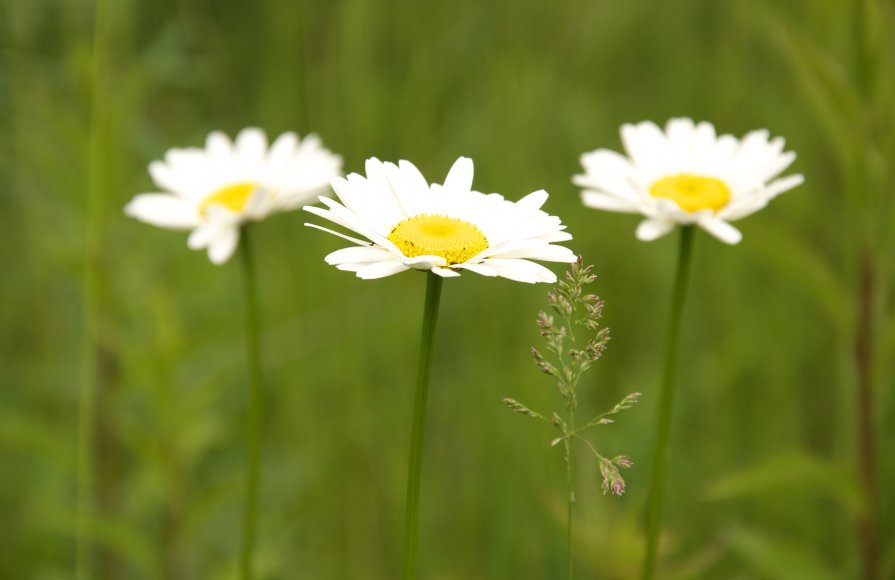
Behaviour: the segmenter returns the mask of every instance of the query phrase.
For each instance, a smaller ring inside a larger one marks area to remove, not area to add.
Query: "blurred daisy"
[[[359,278],[372,279],[392,275],[409,269],[428,270],[443,277],[458,276],[461,269],[487,276],[500,276],[522,282],[556,282],[556,274],[532,260],[572,263],[576,258],[569,249],[552,244],[572,239],[558,217],[549,215],[540,209],[549,196],[543,189],[532,193],[517,202],[508,201],[498,194],[485,194],[472,190],[473,162],[468,158],[461,157],[454,163],[443,184],[430,184],[411,162],[384,163],[373,157],[366,161],[366,176],[355,174],[332,180],[332,186],[341,203],[321,196],[320,201],[329,209],[311,206],[304,209],[364,237],[358,239],[312,224],[305,224],[339,236],[357,245],[330,253],[324,260],[340,269],[355,272]]]
[[[156,185],[167,193],[148,193],[137,195],[125,208],[126,215],[163,228],[192,231],[187,244],[193,250],[207,248],[209,259],[216,264],[224,263],[230,258],[238,244],[241,225],[249,221],[258,221],[272,213],[297,209],[328,188],[330,180],[341,173],[342,159],[324,147],[317,135],[309,135],[300,141],[296,134],[289,132],[282,134],[268,147],[266,134],[260,129],[248,128],[241,131],[233,142],[221,132],[213,132],[207,138],[205,148],[172,149],[167,152],[164,160],[150,163],[149,171]]]
[[[669,233],[676,224],[696,224],[723,242],[736,245],[742,238],[741,232],[729,223],[744,218],[765,207],[772,198],[804,182],[801,174],[774,179],[796,159],[795,152],[783,152],[784,140],[779,137],[770,140],[766,130],[751,131],[741,141],[730,135],[717,136],[713,125],[707,122],[694,123],[691,119],[680,118],[668,121],[664,132],[653,122],[622,126],[621,135],[627,157],[606,149],[585,153],[581,159],[585,174],[573,177],[574,183],[584,188],[581,199],[586,206],[609,211],[643,214],[646,218],[638,226],[636,234],[640,240],[651,241]]]

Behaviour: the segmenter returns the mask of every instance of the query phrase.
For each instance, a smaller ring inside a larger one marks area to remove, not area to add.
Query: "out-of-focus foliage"
[[[576,238],[569,244],[598,272],[613,346],[578,388],[581,416],[598,413],[631,391],[643,392],[642,402],[600,438],[600,449],[632,457],[624,498],[602,497],[597,466],[582,463],[578,480],[578,570],[605,578],[636,578],[659,370],[675,246],[673,237],[647,245],[632,236],[637,218],[584,210],[570,181],[583,151],[618,146],[620,123],[687,114],[738,135],[760,126],[785,137],[807,182],[743,223],[744,242],[731,248],[699,235],[684,334],[665,523],[664,578],[850,578],[861,568],[854,524],[863,507],[856,466],[856,382],[852,354],[856,315],[857,251],[863,242],[877,247],[880,281],[892,270],[895,63],[892,2],[709,0],[675,2],[326,0],[312,2],[177,0],[109,1],[109,49],[100,104],[108,122],[103,134],[100,281],[97,518],[91,527],[99,546],[99,578],[227,579],[234,569],[238,542],[247,395],[238,264],[216,267],[185,246],[185,234],[162,231],[125,218],[121,208],[134,194],[153,190],[145,166],[172,146],[198,145],[211,129],[316,132],[357,171],[367,156],[410,159],[433,180],[461,153],[476,159],[476,186],[515,199],[542,187],[552,194],[545,209],[561,217]],[[263,306],[266,406],[259,542],[261,578],[392,580],[399,568],[404,484],[414,369],[424,282],[415,272],[367,283],[325,265],[321,258],[340,242],[301,226],[305,216],[295,212],[267,220],[255,232]],[[73,566],[75,454],[94,4],[88,1],[0,0],[0,514],[0,578],[69,579]],[[466,275],[445,285],[433,375],[422,496],[421,567],[431,579],[557,578],[563,568],[562,457],[500,403],[508,392],[536,408],[549,408],[553,395],[530,366],[528,347],[538,339],[531,323],[546,289]],[[895,482],[894,320],[890,284],[879,289],[875,368],[882,482]],[[882,495],[884,577],[895,576],[895,496]],[[858,6],[876,6],[869,18],[857,18]]]

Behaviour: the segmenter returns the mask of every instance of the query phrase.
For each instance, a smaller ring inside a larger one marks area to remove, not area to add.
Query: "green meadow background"
[[[643,402],[591,436],[602,452],[632,456],[624,497],[601,496],[598,470],[581,448],[575,537],[578,578],[626,579],[638,577],[663,345],[676,252],[676,235],[646,245],[633,238],[637,217],[587,211],[570,181],[581,153],[601,147],[618,149],[621,123],[688,115],[739,136],[757,127],[785,137],[807,182],[740,224],[745,240],[731,248],[699,232],[684,327],[660,568],[662,579],[866,579],[858,523],[879,525],[879,580],[895,577],[895,319],[892,314],[895,129],[895,3],[869,0],[504,1],[334,0],[307,1],[117,0],[0,0],[0,578],[53,580],[73,577],[79,390],[86,379],[96,386],[95,557],[96,579],[217,579],[234,578],[240,537],[247,394],[239,260],[218,267],[186,247],[186,234],[157,229],[125,217],[121,208],[137,193],[155,190],[145,167],[172,146],[200,146],[211,129],[315,132],[357,172],[367,157],[412,160],[431,181],[440,181],[459,154],[476,160],[476,188],[515,199],[542,187],[551,194],[545,210],[562,217],[575,239],[568,245],[594,265],[614,340],[581,386],[581,417],[607,409],[628,392],[641,391]],[[301,225],[313,216],[297,212],[269,218],[253,230],[262,300],[265,423],[257,565],[259,579],[395,579],[400,575],[405,476],[424,277],[413,271],[378,281],[361,281],[322,262],[344,242]],[[434,366],[423,471],[420,576],[431,580],[555,579],[565,574],[563,464],[549,427],[509,412],[500,402],[507,395],[548,412],[561,404],[552,383],[531,364],[528,348],[539,341],[534,321],[549,288],[467,274],[445,282]],[[870,495],[860,467],[859,394],[865,394],[878,448],[878,489]]]

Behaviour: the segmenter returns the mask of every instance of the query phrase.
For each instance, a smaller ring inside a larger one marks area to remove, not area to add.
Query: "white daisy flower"
[[[736,245],[742,238],[740,231],[728,223],[746,217],[765,207],[770,200],[803,182],[801,174],[774,179],[797,158],[794,152],[784,152],[784,138],[770,139],[766,130],[751,131],[741,141],[730,135],[717,136],[713,125],[707,122],[694,123],[690,118],[670,119],[664,132],[653,122],[622,126],[621,137],[628,157],[603,149],[584,154],[581,159],[585,174],[573,177],[574,183],[584,188],[581,199],[586,206],[609,211],[643,214],[646,218],[638,226],[636,234],[640,240],[651,241],[669,233],[676,224],[696,224],[723,242]]]
[[[443,184],[430,184],[411,162],[384,163],[374,157],[366,161],[366,176],[355,174],[333,179],[331,184],[341,203],[323,197],[319,198],[328,209],[309,206],[304,209],[356,233],[366,239],[358,239],[312,224],[307,225],[335,234],[357,245],[330,253],[324,260],[339,269],[354,272],[362,279],[380,278],[410,269],[429,270],[443,277],[459,276],[459,270],[468,270],[486,276],[500,276],[522,282],[556,282],[556,274],[531,260],[573,262],[576,258],[569,249],[552,244],[572,239],[558,217],[549,215],[540,209],[549,196],[543,189],[532,193],[517,202],[508,201],[498,194],[485,194],[472,190],[473,164],[472,159],[461,157],[454,163]]]
[[[317,135],[309,135],[300,141],[295,133],[288,132],[281,135],[268,147],[266,134],[260,129],[248,128],[241,131],[233,142],[222,132],[213,132],[207,136],[205,148],[170,149],[163,160],[150,163],[149,171],[156,185],[168,193],[146,193],[138,195],[125,207],[125,213],[141,221],[168,229],[192,230],[187,243],[192,250],[207,248],[209,259],[217,265],[226,262],[237,248],[241,225],[249,221],[258,221],[272,213],[296,209],[307,203],[328,188],[330,180],[341,173],[342,159],[324,147]]]

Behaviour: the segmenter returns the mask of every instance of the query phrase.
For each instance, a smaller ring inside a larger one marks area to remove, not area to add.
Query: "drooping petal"
[[[662,221],[655,219],[647,219],[640,222],[636,231],[636,237],[642,241],[653,241],[669,233],[674,227],[674,222]]]
[[[434,267],[430,270],[435,274],[445,278],[454,277],[458,277],[462,275],[460,273],[448,268],[438,267]]]
[[[714,216],[710,216],[700,220],[699,225],[713,236],[725,243],[732,245],[739,243],[742,238],[742,234],[738,229],[726,222]]]
[[[229,260],[238,245],[240,230],[238,226],[224,227],[219,231],[217,236],[211,240],[208,246],[208,256],[211,262],[215,264],[222,264]]]

